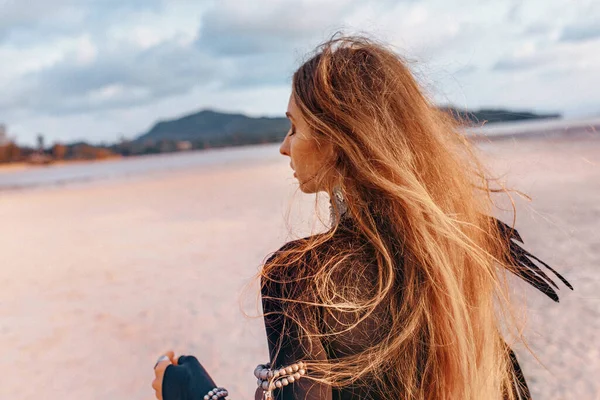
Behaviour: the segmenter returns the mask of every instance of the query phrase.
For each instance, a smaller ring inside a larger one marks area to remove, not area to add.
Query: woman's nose
[[[289,143],[287,137],[286,135],[286,137],[280,146],[279,150],[280,154],[287,156],[291,156],[289,154]]]

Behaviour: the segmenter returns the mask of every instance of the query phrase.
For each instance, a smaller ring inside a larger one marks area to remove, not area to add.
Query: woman
[[[261,272],[263,308],[271,362],[257,367],[258,387],[256,399],[272,397],[283,399],[529,399],[528,390],[515,357],[500,332],[500,326],[513,327],[504,271],[514,272],[558,302],[553,282],[530,258],[538,260],[511,240],[521,240],[517,232],[491,216],[491,192],[502,190],[490,188],[485,171],[451,116],[437,110],[421,91],[405,63],[385,47],[365,38],[342,37],[328,41],[294,73],[287,115],[292,125],[279,151],[289,158],[302,192],[330,194],[332,225],[329,231],[287,243],[267,260]],[[225,390],[210,390],[216,386],[195,357],[167,354],[157,365],[153,386],[159,399],[225,398]]]

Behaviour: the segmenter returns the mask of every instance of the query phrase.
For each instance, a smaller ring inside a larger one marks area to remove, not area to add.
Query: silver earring
[[[330,200],[330,219],[332,224],[336,224],[341,216],[345,214],[347,210],[347,205],[342,191],[340,186],[335,186],[332,191],[332,197]],[[333,204],[335,202],[338,213],[336,214]]]

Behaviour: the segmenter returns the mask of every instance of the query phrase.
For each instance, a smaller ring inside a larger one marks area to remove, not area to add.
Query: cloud
[[[45,41],[51,38],[78,34],[85,31],[103,33],[109,25],[148,10],[159,11],[163,6],[162,0],[31,0],[26,1],[0,0],[0,43],[10,39],[23,45]]]
[[[600,38],[600,20],[593,23],[585,24],[573,24],[565,27],[562,31],[560,37],[560,41],[567,42],[578,42],[591,40]]]
[[[500,60],[495,63],[492,68],[493,71],[512,71],[527,70],[546,65],[551,61],[550,57],[544,54],[535,54],[533,55],[508,57]]]
[[[204,16],[200,30],[197,46],[202,49],[221,56],[244,56],[252,54],[277,53],[288,52],[298,46],[320,37],[339,27],[333,21],[340,21],[357,6],[358,1],[333,1],[325,2],[307,1],[287,2],[279,1],[251,2],[227,1],[217,2],[215,7],[207,11]]]
[[[512,2],[512,3],[509,8],[506,15],[506,18],[508,22],[518,22],[520,18],[520,15],[522,11],[522,6],[521,2]]]
[[[552,33],[555,28],[550,23],[541,21],[537,21],[525,27],[523,31],[523,35],[527,37],[535,36],[540,35],[546,35]]]
[[[145,104],[160,98],[186,93],[195,86],[206,85],[215,81],[218,68],[215,61],[188,45],[183,45],[173,41],[168,41],[144,50],[125,46],[115,50],[107,49],[101,50],[92,58],[82,60],[80,54],[72,55],[53,65],[40,71],[24,75],[18,80],[10,84],[0,102],[0,109],[14,109],[25,108],[37,113],[64,114]]]
[[[315,9],[310,3],[286,3],[274,2],[267,13],[249,3],[235,3],[223,1],[202,15],[199,40],[193,42],[179,41],[175,38],[159,41],[142,28],[140,38],[133,26],[129,31],[129,41],[115,41],[105,36],[88,33],[81,39],[74,39],[76,50],[66,54],[56,63],[17,77],[4,88],[4,95],[0,100],[0,111],[26,109],[33,113],[57,115],[91,112],[148,104],[163,98],[182,95],[201,85],[230,89],[263,86],[286,86],[297,63],[294,49],[308,42],[326,27],[330,15],[341,15],[348,11],[348,1],[333,1],[322,10],[330,14],[316,18],[294,18]],[[147,7],[141,0],[128,4],[124,10]],[[105,0],[104,4],[120,8],[118,0]],[[90,5],[84,14],[88,15],[95,6]]]

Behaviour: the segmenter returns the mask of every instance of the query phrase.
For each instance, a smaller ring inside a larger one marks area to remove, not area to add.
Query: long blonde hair
[[[404,61],[385,46],[364,37],[335,37],[322,45],[294,74],[292,94],[303,116],[319,140],[330,141],[336,150],[335,162],[322,174],[337,177],[361,245],[345,245],[337,239],[338,224],[327,232],[300,240],[273,255],[260,271],[264,286],[276,282],[285,287],[279,300],[285,304],[284,313],[301,326],[301,335],[311,343],[351,330],[379,309],[387,310],[381,327],[385,332],[377,341],[356,354],[310,364],[311,378],[337,388],[364,381],[376,388],[384,399],[514,399],[514,377],[507,347],[500,332],[501,319],[496,308],[508,309],[509,303],[503,271],[511,267],[506,254],[506,244],[490,216],[492,208],[490,181],[486,170],[452,117],[436,108],[424,95]],[[341,314],[345,323],[335,327],[325,321],[340,320]],[[312,260],[301,268],[290,269],[308,257]],[[370,273],[365,268],[365,261],[370,262]]]

